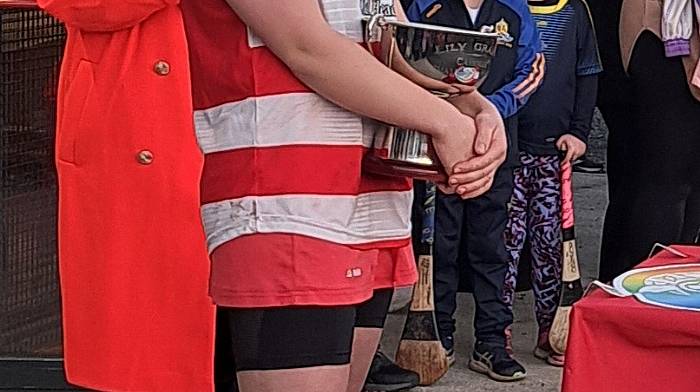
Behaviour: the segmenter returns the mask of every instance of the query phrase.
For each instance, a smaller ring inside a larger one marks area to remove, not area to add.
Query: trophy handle
[[[369,52],[375,57],[379,58],[381,54],[382,38],[382,32],[387,24],[384,15],[380,14],[375,14],[365,18],[365,37],[364,42]]]

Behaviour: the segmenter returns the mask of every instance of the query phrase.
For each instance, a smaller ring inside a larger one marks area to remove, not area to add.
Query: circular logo
[[[616,278],[613,283],[616,290],[628,295],[633,295],[642,302],[662,307],[700,311],[700,264],[686,264],[684,265],[672,265],[638,269],[630,271]]]
[[[470,67],[462,66],[455,70],[454,75],[456,80],[464,84],[470,85],[475,83],[479,80],[480,72],[477,67]]]

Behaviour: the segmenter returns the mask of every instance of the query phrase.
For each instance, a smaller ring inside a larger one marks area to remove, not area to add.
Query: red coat
[[[143,391],[208,391],[212,389],[213,307],[207,293],[209,265],[199,213],[199,181],[203,160],[194,135],[187,45],[178,0],[38,0],[41,6],[67,24],[69,34],[61,76],[58,101],[57,162],[59,181],[59,256],[63,309],[66,376],[71,383],[98,390]]]

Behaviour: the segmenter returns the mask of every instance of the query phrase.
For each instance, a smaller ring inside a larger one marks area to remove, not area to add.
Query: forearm
[[[273,3],[256,0],[227,0],[237,14],[262,40],[267,46],[303,83],[323,97],[355,113],[406,128],[416,129],[434,136],[439,136],[447,132],[450,126],[461,121],[462,114],[446,101],[435,96],[383,65],[359,44],[336,32],[327,24],[316,0],[281,1]],[[273,11],[280,15],[271,20],[270,15]],[[280,17],[285,23],[278,22]]]
[[[578,138],[587,143],[588,137],[590,130],[597,95],[598,75],[586,75],[577,77],[575,105],[569,132]]]
[[[463,114],[472,117],[476,117],[478,114],[490,111],[500,114],[496,106],[486,97],[477,91],[474,92],[460,95],[449,100],[452,104],[459,108]]]
[[[280,52],[276,53],[290,68],[301,81],[327,99],[348,110],[361,115],[406,128],[417,129],[432,135],[444,132],[449,120],[442,125],[440,120],[456,116],[460,113],[451,105],[435,96],[384,66],[360,46],[333,32],[321,45],[298,47],[291,51]]]

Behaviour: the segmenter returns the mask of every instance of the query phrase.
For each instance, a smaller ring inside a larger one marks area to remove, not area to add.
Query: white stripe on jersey
[[[194,111],[195,127],[200,147],[205,154],[242,148],[279,146],[296,144],[317,145],[354,145],[370,147],[377,123],[371,120],[362,118],[345,110],[313,93],[290,93],[290,94],[255,97],[203,110]]]
[[[413,197],[413,191],[396,192],[396,191],[361,194],[357,196],[329,195],[293,195],[257,197],[253,196],[205,204],[202,208],[202,215],[209,251],[213,252],[221,244],[241,236],[259,233],[281,233],[298,234],[346,245],[356,245],[382,241],[399,240],[409,238],[411,234],[410,216],[404,212],[410,210]]]

